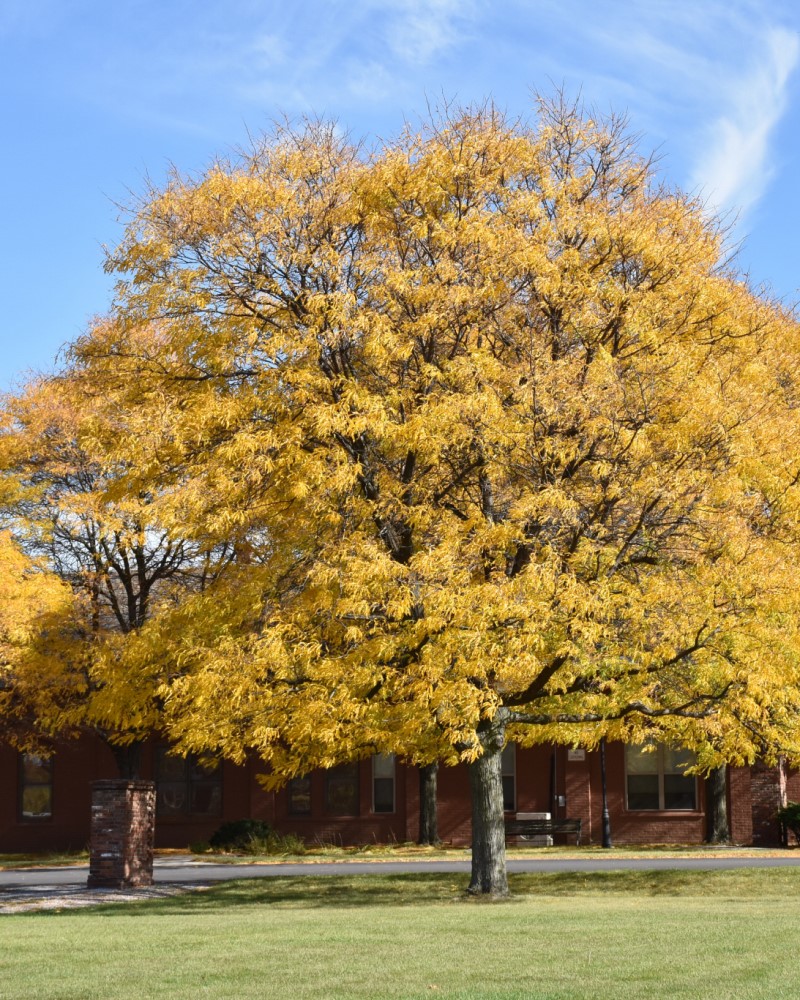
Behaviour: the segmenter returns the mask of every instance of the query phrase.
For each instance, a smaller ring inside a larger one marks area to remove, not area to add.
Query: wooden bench
[[[513,837],[551,836],[562,833],[566,836],[574,835],[576,839],[576,845],[580,845],[581,829],[581,819],[507,819],[505,823],[506,838]]]

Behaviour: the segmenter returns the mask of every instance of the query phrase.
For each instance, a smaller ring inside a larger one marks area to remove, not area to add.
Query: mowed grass
[[[465,899],[463,878],[437,874],[380,875],[243,880],[159,901],[0,917],[0,998],[64,1000],[167,998],[391,998],[443,997],[476,1000],[576,1000],[580,998],[715,998],[800,998],[797,943],[800,938],[800,872],[793,869],[704,872],[627,872],[526,874],[511,877],[513,896],[507,902]]]
[[[223,864],[282,863],[288,861],[300,861],[306,863],[341,861],[434,860],[463,860],[470,857],[470,848],[446,846],[434,847],[412,844],[376,845],[351,847],[309,847],[300,855],[288,853],[275,853],[263,856],[256,853],[195,852],[194,856],[201,860]],[[665,858],[764,857],[770,856],[786,857],[786,848],[762,848],[700,845],[649,845],[641,847],[630,846],[616,847],[613,852],[613,857],[634,859]],[[507,859],[569,859],[593,857],[609,858],[609,851],[597,845],[539,847],[528,845],[507,847]],[[163,851],[155,853],[165,856],[184,853],[179,851]],[[8,855],[9,862],[5,867],[14,867],[13,856]],[[0,868],[4,857],[0,854]]]
[[[0,870],[30,867],[47,867],[76,865],[88,863],[89,857],[88,851],[47,852],[0,854]]]
[[[325,846],[310,846],[302,854],[274,853],[268,855],[216,852],[207,849],[193,852],[187,849],[160,849],[155,852],[158,858],[194,856],[199,860],[220,864],[280,863],[298,861],[305,863],[344,861],[429,860],[462,860],[470,856],[469,848],[446,846],[434,847],[404,843],[400,844],[372,844],[353,847]],[[690,858],[786,856],[786,848],[766,849],[762,848],[696,845],[649,845],[645,847],[622,846],[614,848],[613,857],[638,859],[659,858]],[[0,870],[86,864],[90,861],[88,850],[62,852],[16,853],[0,853]],[[529,846],[508,846],[507,857],[513,859],[609,857],[609,851],[596,845],[540,847]]]

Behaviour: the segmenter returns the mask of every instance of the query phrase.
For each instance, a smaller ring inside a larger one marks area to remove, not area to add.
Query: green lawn
[[[249,853],[222,853],[208,850],[193,852],[196,859],[225,864],[278,863],[300,861],[307,863],[343,861],[428,860],[463,860],[471,855],[468,848],[443,846],[437,848],[412,844],[374,844],[355,847],[309,847],[302,855],[283,853],[264,855]],[[593,857],[616,858],[761,857],[786,855],[786,849],[696,845],[658,845],[617,847],[611,852],[596,845],[542,847],[522,846],[507,847],[508,858],[580,858]],[[30,867],[49,867],[65,865],[88,864],[90,854],[86,850],[68,852],[0,853],[0,870]],[[158,857],[183,856],[193,853],[189,849],[163,849],[155,851]]]
[[[470,848],[446,846],[434,847],[405,844],[384,845],[378,844],[353,847],[309,847],[303,854],[277,853],[262,855],[254,853],[230,853],[205,851],[194,854],[198,859],[218,863],[242,864],[259,863],[281,863],[287,861],[301,861],[307,863],[340,861],[433,860],[463,860],[470,857]],[[657,845],[616,847],[612,852],[597,845],[543,847],[524,845],[507,846],[507,858],[585,858],[589,857],[618,858],[758,857],[773,856],[786,856],[786,848],[764,848],[698,845]],[[6,867],[13,867],[13,856],[9,855]],[[165,855],[182,853],[178,851],[155,852]],[[4,856],[0,855],[0,868]]]
[[[75,851],[71,852],[48,852],[0,854],[0,870],[29,867],[46,867],[85,864],[89,862],[89,855],[87,851]]]
[[[507,998],[561,1000],[585,998],[796,999],[800,994],[796,948],[800,935],[800,872],[794,869],[711,872],[671,872],[513,875],[513,899],[497,902],[465,899],[463,877],[412,874],[241,881],[166,900],[0,917],[0,997],[57,1000],[122,1000],[146,998],[315,998]]]

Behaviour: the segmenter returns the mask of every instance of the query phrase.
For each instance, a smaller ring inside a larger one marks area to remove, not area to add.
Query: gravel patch
[[[164,898],[210,888],[210,884],[162,883],[155,885],[132,889],[91,889],[84,886],[38,886],[0,891],[0,914],[6,915],[34,911],[58,911],[111,903],[122,903],[150,899]]]

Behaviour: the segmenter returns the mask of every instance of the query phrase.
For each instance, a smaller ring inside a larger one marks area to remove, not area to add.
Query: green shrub
[[[779,822],[785,826],[795,837],[798,843],[800,843],[800,803],[789,802],[786,806],[778,810],[777,815]]]
[[[254,838],[266,838],[273,832],[269,825],[260,820],[242,819],[225,823],[216,830],[209,840],[210,846],[217,849],[226,850],[242,850]]]
[[[299,837],[292,834],[281,834],[262,821],[250,819],[243,819],[225,823],[210,837],[209,844],[213,849],[253,855],[298,854],[305,852],[305,842]]]
[[[272,855],[305,854],[306,846],[302,838],[293,834],[281,834],[275,831],[271,831],[270,836],[263,838],[253,837],[249,843],[244,849],[244,853],[255,855]]]

